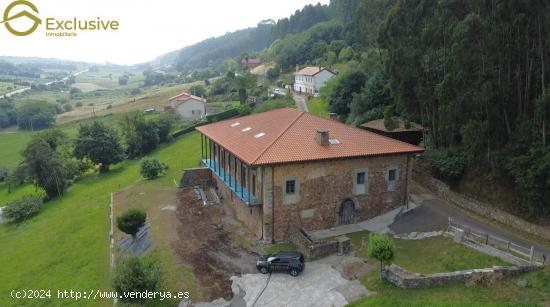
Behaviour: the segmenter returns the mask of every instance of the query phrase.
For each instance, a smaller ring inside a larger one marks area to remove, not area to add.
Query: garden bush
[[[155,158],[146,158],[141,161],[140,166],[140,173],[144,178],[149,179],[153,179],[165,173],[168,168],[168,166],[159,160]]]
[[[3,214],[6,219],[13,222],[22,222],[39,212],[43,202],[43,196],[25,195],[21,199],[8,202],[3,209]]]
[[[146,214],[143,210],[135,209],[129,209],[116,218],[117,226],[121,231],[134,237],[136,235],[140,228],[144,226],[146,219]]]
[[[162,269],[160,263],[150,258],[130,257],[125,260],[116,268],[113,280],[113,287],[119,294],[133,292],[143,292],[147,291],[152,292],[160,290],[163,284],[162,277]],[[148,299],[138,296],[133,298],[128,296],[119,295],[120,302],[134,304],[144,304]]]

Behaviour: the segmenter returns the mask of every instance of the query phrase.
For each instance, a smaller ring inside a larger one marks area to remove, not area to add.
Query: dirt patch
[[[176,216],[179,221],[177,232],[179,238],[172,243],[172,247],[182,261],[192,266],[194,275],[196,279],[200,293],[200,301],[211,301],[221,297],[231,300],[232,294],[230,277],[236,275],[255,272],[256,255],[246,251],[235,243],[234,236],[242,233],[241,226],[233,221],[224,205],[204,207],[192,189],[178,191],[179,203],[176,210]]]

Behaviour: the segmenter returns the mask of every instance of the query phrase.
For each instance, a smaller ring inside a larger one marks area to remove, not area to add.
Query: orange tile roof
[[[324,70],[326,70],[334,74],[333,72],[323,67],[314,67],[310,66],[302,69],[297,72],[295,72],[296,75],[300,75],[313,76]]]
[[[378,119],[362,124],[361,127],[369,128],[381,131],[388,132],[396,132],[417,131],[422,131],[425,129],[419,124],[411,122],[411,127],[409,128],[405,128],[404,121],[399,119],[397,121],[399,125],[400,126],[395,129],[390,131],[386,129],[384,123],[384,119]]]
[[[295,162],[380,155],[424,152],[423,148],[406,143],[334,121],[316,116],[306,112],[288,108],[283,108],[257,114],[227,120],[195,128],[200,132],[232,153],[244,162],[250,165],[262,165]],[[329,130],[330,139],[336,139],[341,143],[324,146],[317,143],[315,136],[318,128]]]
[[[173,101],[174,100],[180,104],[188,101],[192,99],[195,100],[203,102],[207,102],[206,101],[204,98],[193,95],[186,92],[182,92],[182,93],[169,99],[169,101]]]

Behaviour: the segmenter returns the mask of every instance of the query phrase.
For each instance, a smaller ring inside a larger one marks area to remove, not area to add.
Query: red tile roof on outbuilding
[[[230,152],[249,165],[263,165],[307,161],[395,154],[417,153],[424,152],[423,148],[399,141],[335,121],[319,117],[306,112],[288,108],[283,108],[257,114],[227,120],[195,128],[200,132]],[[337,140],[339,144],[322,145],[318,144],[315,138],[317,129],[329,130],[330,140]]]
[[[309,67],[305,67],[298,71],[293,74],[298,75],[300,75],[313,76],[319,73],[324,70],[325,70],[333,74],[335,73],[326,68],[322,67],[318,67],[308,66]]]
[[[186,92],[182,92],[182,93],[169,99],[169,101],[174,101],[178,102],[178,105],[182,103],[186,102],[192,99],[195,100],[203,102],[207,102],[206,101],[204,98],[193,95]]]

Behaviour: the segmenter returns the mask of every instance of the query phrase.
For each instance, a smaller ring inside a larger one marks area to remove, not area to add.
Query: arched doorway
[[[339,216],[341,225],[347,224],[351,224],[355,223],[355,205],[353,201],[349,199],[347,199],[341,204],[340,209]]]

